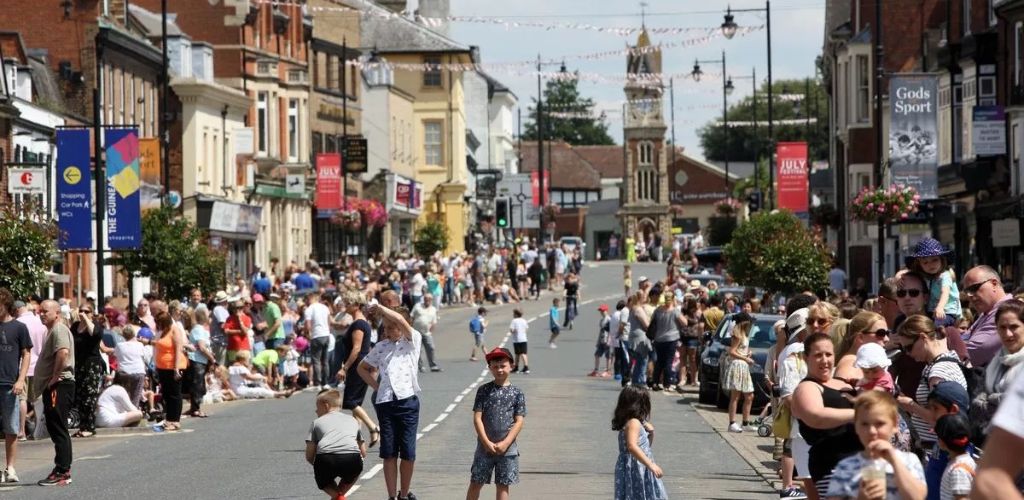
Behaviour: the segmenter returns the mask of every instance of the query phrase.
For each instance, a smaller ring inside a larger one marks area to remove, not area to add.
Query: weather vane
[[[645,28],[645,9],[648,5],[648,3],[643,1],[642,0],[639,4],[641,9],[642,25],[643,28]]]

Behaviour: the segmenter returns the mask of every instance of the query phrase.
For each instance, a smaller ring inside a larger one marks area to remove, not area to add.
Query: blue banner
[[[130,128],[105,129],[106,177],[106,210],[108,243],[111,250],[137,249],[141,246],[140,173],[140,153],[137,129]]]
[[[90,249],[93,245],[92,237],[91,212],[92,203],[90,161],[90,131],[86,129],[58,129],[56,133],[57,151],[57,184],[56,188],[59,234],[58,241],[58,249],[65,250]]]

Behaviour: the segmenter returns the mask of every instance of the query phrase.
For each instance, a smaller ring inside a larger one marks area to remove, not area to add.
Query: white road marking
[[[464,396],[469,393],[471,389],[469,388],[468,388],[464,390],[460,393],[460,396]]]
[[[109,458],[113,455],[106,455],[90,456],[80,457],[75,459],[76,461],[89,460],[100,460]]]
[[[454,400],[454,404],[455,402],[456,404],[460,402],[464,399],[466,393],[468,393],[468,391],[465,391],[465,393],[458,395]]]
[[[431,423],[424,427],[421,432],[425,434],[436,428],[437,424],[435,423]]]
[[[439,423],[445,420],[449,415],[449,413],[441,413],[434,421],[435,423]]]
[[[362,475],[360,479],[365,480],[371,479],[378,473],[383,469],[383,464],[376,464],[367,472]]]
[[[355,485],[351,487],[346,494],[346,496],[350,496],[360,488],[360,485]]]
[[[454,409],[456,406],[456,404],[455,403],[451,403],[444,411],[446,413],[451,413]]]
[[[417,441],[425,435],[422,433],[417,433],[416,438]]]

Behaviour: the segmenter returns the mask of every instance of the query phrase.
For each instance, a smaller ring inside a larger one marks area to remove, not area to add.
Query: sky
[[[636,43],[636,35],[622,36],[605,32],[563,28],[508,27],[476,22],[453,22],[449,36],[462,44],[479,46],[484,64],[535,60],[539,54],[544,59],[566,59],[567,69],[613,77],[625,75],[626,57],[622,55],[586,60],[571,57],[575,55],[620,50]],[[641,1],[627,0],[451,0],[451,16],[479,16],[517,22],[578,23],[604,27],[638,27],[641,23]],[[773,79],[803,78],[814,75],[814,62],[822,47],[825,0],[775,0],[771,2]],[[767,81],[766,32],[763,28],[729,40],[717,34],[707,41],[663,49],[663,73],[677,74],[690,73],[695,60],[719,60],[725,50],[728,74],[747,78],[734,80],[735,91],[728,97],[731,104],[751,94],[750,75],[755,68],[758,80]],[[735,20],[741,27],[756,27],[765,25],[764,0],[646,0],[644,23],[649,28],[711,28],[720,26],[727,6],[737,9],[763,9],[759,12],[734,12]],[[720,64],[701,64],[706,76],[698,83],[688,79],[675,79],[675,140],[691,154],[703,159],[695,129],[721,116],[721,80],[711,75],[721,73]],[[619,143],[622,137],[621,105],[624,99],[623,83],[581,81],[579,88],[583,96],[593,98],[601,110],[606,110],[610,134]],[[492,75],[517,94],[524,118],[537,93],[536,77],[531,66],[518,75],[509,70],[491,71]],[[703,33],[651,34],[652,43],[677,43],[702,38]],[[546,67],[544,71],[558,71],[558,65]],[[667,120],[670,115],[667,100],[664,112]]]

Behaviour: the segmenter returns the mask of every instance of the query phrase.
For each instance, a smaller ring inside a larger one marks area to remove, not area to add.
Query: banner
[[[46,192],[46,169],[41,167],[32,167],[26,168],[9,166],[8,171],[8,193],[25,195],[42,194]]]
[[[938,140],[937,127],[937,77],[923,75],[893,75],[890,80],[890,110],[891,122],[889,136],[889,160],[893,183],[911,186],[917,190],[922,199],[937,199]]]
[[[140,207],[143,212],[160,208],[162,188],[160,146],[159,138],[140,138],[139,142],[140,160]]]
[[[806,142],[783,142],[777,144],[777,172],[778,208],[789,210],[795,214],[808,212],[809,172],[808,157],[808,148]]]
[[[975,156],[989,156],[1006,154],[1006,120],[1004,108],[1000,106],[974,106],[972,112],[972,143]]]
[[[92,207],[90,157],[90,131],[86,129],[58,129],[56,133],[57,151],[57,184],[56,189],[59,232],[58,245],[60,250],[92,249]]]
[[[141,246],[140,171],[140,160],[139,139],[135,128],[104,129],[106,162],[106,208],[108,245],[111,250],[137,249]]]
[[[540,189],[538,171],[530,172],[532,195],[532,201],[534,206],[540,206]],[[550,170],[544,170],[544,188],[545,193],[544,200],[545,204],[551,204],[551,199],[550,192],[551,188],[550,179]]]
[[[323,153],[316,156],[317,177],[316,182],[316,210],[338,210],[342,208],[341,155],[337,153]]]

